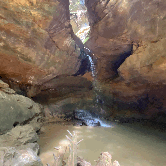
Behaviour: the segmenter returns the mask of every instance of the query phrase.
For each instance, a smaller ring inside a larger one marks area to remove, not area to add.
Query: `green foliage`
[[[89,36],[83,41],[83,45],[84,44],[89,40]]]

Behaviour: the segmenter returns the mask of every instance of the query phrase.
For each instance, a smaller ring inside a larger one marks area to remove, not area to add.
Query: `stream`
[[[56,155],[57,150],[53,148],[62,145],[68,144],[68,141],[64,135],[68,135],[67,129],[72,132],[74,131],[77,132],[78,137],[78,141],[82,139],[84,140],[79,144],[78,149],[78,156],[83,158],[87,161],[91,162],[92,165],[95,165],[96,162],[93,160],[97,160],[101,152],[109,152],[113,157],[113,161],[115,160],[119,161],[120,165],[123,166],[162,166],[166,165],[166,134],[164,131],[165,129],[161,130],[161,126],[155,127],[150,123],[146,122],[143,124],[138,123],[130,124],[115,124],[110,127],[102,127],[80,126],[67,125],[53,124],[49,124],[44,126],[44,132],[40,136],[40,143],[39,141],[40,149],[40,157],[44,165],[46,165],[46,163],[53,164],[53,152]]]

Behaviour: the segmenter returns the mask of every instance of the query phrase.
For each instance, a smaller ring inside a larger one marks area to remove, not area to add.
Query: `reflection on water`
[[[54,150],[54,146],[58,146],[61,144],[67,144],[68,142],[65,136],[67,134],[67,130],[72,131],[76,131],[78,136],[78,140],[85,139],[79,144],[78,149],[78,156],[82,157],[86,160],[91,162],[95,166],[95,160],[97,160],[101,152],[107,151],[112,154],[113,160],[118,160],[121,166],[156,166],[160,165],[162,166],[166,165],[166,133],[161,131],[156,130],[147,128],[141,125],[134,124],[126,125],[116,125],[112,128],[97,127],[75,126],[63,126],[55,124],[50,124],[47,126],[45,126],[45,130],[43,134],[40,135],[40,155],[43,165],[47,163],[52,164],[53,160],[53,152],[56,156],[56,150]]]

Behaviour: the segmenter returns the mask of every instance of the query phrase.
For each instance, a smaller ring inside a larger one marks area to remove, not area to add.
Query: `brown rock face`
[[[89,56],[93,57],[93,53],[97,62],[96,68],[98,79],[102,81],[112,80],[108,87],[109,91],[116,98],[129,103],[130,101],[137,102],[140,98],[146,100],[146,106],[149,110],[153,108],[151,113],[145,112],[149,115],[153,112],[157,113],[166,109],[165,92],[166,88],[165,84],[166,44],[166,0],[148,0],[144,1],[140,0],[135,1],[133,0],[84,0],[87,8],[91,30],[89,38],[85,45],[92,51]],[[79,48],[83,49],[84,46],[80,39],[74,34],[70,23],[69,0],[28,0],[30,1],[22,0],[0,0],[0,76],[8,80],[28,86],[28,96],[34,96],[42,90],[55,89],[55,96],[65,95],[71,93],[70,89],[76,84],[73,91],[79,91],[79,88],[84,86],[86,90],[91,90],[91,82],[86,80],[93,80],[87,73],[83,76],[88,79],[80,78],[77,79],[69,75],[75,74],[81,64],[78,59],[79,53]],[[58,75],[65,76],[62,80]],[[67,88],[63,91],[63,86]],[[87,87],[83,85],[87,83]],[[76,48],[75,44],[79,45]]]
[[[35,0],[26,1],[20,0],[11,0],[7,1],[3,0],[0,3],[0,70],[0,76],[10,79],[21,84],[41,84],[41,80],[48,75],[52,74],[53,77],[63,74],[68,74],[66,75],[74,74],[78,70],[79,64],[78,58],[79,54],[79,50],[75,48],[75,42],[71,37],[71,33],[72,29],[69,20],[69,4],[68,0],[64,0],[60,1],[56,0],[45,1]]]
[[[166,78],[165,74],[166,58],[166,47],[165,49],[166,43],[166,39],[164,38],[159,40],[154,43],[153,42],[149,42],[143,43],[145,44],[141,46],[136,50],[135,50],[131,56],[126,59],[124,63],[120,66],[119,71],[120,75],[126,80],[132,80],[139,81],[138,78],[141,78],[148,82],[156,83],[161,82],[165,82]]]
[[[165,48],[166,44],[166,31],[164,27],[166,26],[166,0],[153,0],[155,1],[147,0],[146,1],[120,0],[104,1],[98,0],[85,0],[88,12],[91,29],[90,37],[86,44],[98,59],[97,63],[98,79],[104,81],[108,79],[112,79],[111,83],[108,85],[111,93],[113,94],[115,98],[125,102],[136,102],[137,106],[140,105],[137,109],[141,108],[147,108],[145,114],[150,115],[160,112],[160,113],[166,109],[165,100],[166,95],[165,76],[166,52]],[[121,77],[114,79],[118,75]]]
[[[162,38],[166,35],[165,27],[166,23],[165,16],[166,18],[166,9],[165,11],[166,3],[164,0],[159,1],[157,0],[152,1],[148,0],[146,2],[142,1],[138,1],[128,0],[125,1],[121,0],[103,1],[99,0],[86,0],[86,5],[88,9],[89,19],[90,24],[91,28],[90,40],[86,43],[89,48],[93,51],[98,59],[98,77],[103,80],[112,77],[117,74],[117,70],[123,62],[125,58],[132,54],[134,48],[139,46],[143,42],[155,42]]]

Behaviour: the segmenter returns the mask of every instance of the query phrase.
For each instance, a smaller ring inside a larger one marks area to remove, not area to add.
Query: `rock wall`
[[[27,1],[17,0],[11,0],[7,1],[3,0],[0,3],[0,64],[1,62],[0,71],[0,76],[7,79],[19,84],[33,85],[40,84],[45,81],[62,74],[70,75],[76,73],[79,67],[79,62],[78,58],[79,54],[79,50],[71,36],[72,30],[69,20],[70,20],[69,11],[69,0],[63,0],[60,1],[56,0],[42,0],[31,0]]]
[[[159,51],[151,50],[151,52],[144,52],[144,59],[140,60],[145,62],[146,57],[150,59],[159,54],[163,55],[164,49],[159,46],[160,44],[164,45],[165,41],[160,39],[165,39],[166,33],[165,27],[166,23],[166,9],[165,11],[166,3],[164,0],[153,0],[155,1],[147,0],[146,2],[139,0],[114,0],[110,1],[92,0],[85,0],[88,11],[91,30],[90,38],[86,44],[95,54],[98,59],[98,73],[99,79],[105,79],[110,78],[117,74],[117,70],[127,57],[131,55],[135,57],[133,53],[139,47],[149,45],[156,47]],[[136,63],[139,65],[139,59]],[[150,64],[145,64],[146,67]],[[160,40],[160,43],[156,43],[159,41]]]
[[[129,103],[135,102],[139,105],[138,110],[142,105],[146,105],[146,113],[149,114],[158,113],[166,109],[165,92],[165,58],[166,32],[165,28],[166,24],[166,0],[148,0],[144,1],[138,0],[85,0],[85,4],[87,8],[91,31],[86,45],[92,52],[97,60],[97,65],[96,67],[98,80],[104,81],[109,81],[108,87],[106,84],[107,91],[112,94],[118,100]],[[69,88],[73,85],[72,79],[72,75],[78,71],[80,64],[78,59],[79,53],[79,48],[83,49],[84,45],[74,34],[70,23],[69,0],[31,0],[27,1],[17,0],[9,0],[8,2],[1,0],[0,7],[0,75],[3,79],[9,81],[11,88],[14,84],[20,84],[16,88],[20,88],[20,85],[26,85],[21,89],[25,89],[27,96],[31,97],[45,90],[53,88],[57,92],[59,89],[58,96],[63,93],[63,88],[59,88],[62,81],[57,78],[63,75],[62,84]],[[87,86],[86,90],[90,89],[90,83],[86,82]],[[69,87],[64,81],[69,79]],[[56,86],[52,85],[59,80]],[[147,111],[153,108],[153,111]]]
[[[88,10],[89,20],[91,28],[90,38],[86,43],[86,45],[94,54],[98,60],[97,63],[98,79],[104,82],[109,80],[109,83],[105,87],[107,91],[113,94],[115,100],[128,103],[129,109],[134,101],[135,108],[143,114],[144,114],[155,119],[159,114],[160,119],[159,121],[165,117],[166,103],[165,99],[166,97],[165,75],[166,71],[165,67],[166,61],[165,62],[166,54],[165,48],[166,44],[166,28],[165,30],[166,22],[166,0],[153,0],[155,1],[148,0],[144,1],[138,0],[114,0],[110,1],[104,0],[85,0],[86,5]]]

